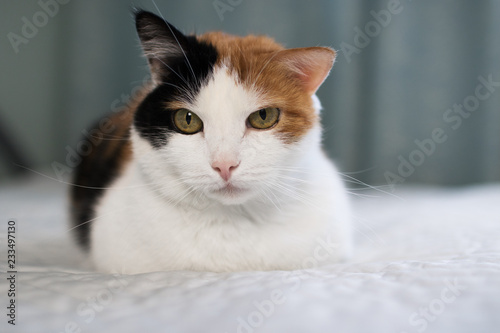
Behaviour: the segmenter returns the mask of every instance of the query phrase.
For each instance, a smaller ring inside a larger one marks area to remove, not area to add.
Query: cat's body
[[[266,37],[236,37],[219,33],[208,33],[197,37],[185,36],[153,14],[139,11],[136,16],[138,32],[152,72],[153,82],[130,107],[129,112],[112,116],[116,127],[109,141],[105,141],[87,157],[77,171],[75,183],[82,186],[73,189],[73,214],[82,245],[86,246],[99,271],[137,273],[161,270],[199,270],[218,271],[296,269],[318,263],[334,262],[346,256],[350,247],[349,223],[350,219],[346,194],[337,171],[321,150],[320,106],[315,93],[333,65],[334,51],[326,48],[285,49]],[[103,190],[85,187],[108,188]]]

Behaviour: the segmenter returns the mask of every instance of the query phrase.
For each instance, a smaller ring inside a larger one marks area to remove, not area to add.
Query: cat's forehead
[[[243,123],[250,113],[258,109],[268,106],[269,102],[266,99],[264,94],[258,92],[258,88],[249,86],[242,84],[239,78],[235,72],[230,70],[228,64],[223,63],[215,67],[210,77],[200,89],[189,108],[196,112],[206,121],[210,122],[215,120],[219,123],[222,118],[228,121],[233,120]]]

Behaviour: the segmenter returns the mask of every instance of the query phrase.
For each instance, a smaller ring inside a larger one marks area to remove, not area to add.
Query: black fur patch
[[[122,112],[109,117],[110,124],[115,128],[112,132],[103,132],[98,125],[91,131],[97,137],[101,138],[98,144],[92,144],[92,150],[90,155],[83,157],[81,162],[74,171],[73,185],[71,189],[71,214],[74,232],[78,242],[84,250],[88,250],[90,241],[90,232],[93,221],[91,221],[97,217],[94,210],[98,200],[103,195],[104,191],[119,174],[122,168],[124,158],[127,154],[127,150],[130,149],[129,130],[119,119],[124,116]]]
[[[213,72],[213,67],[219,56],[214,46],[197,40],[195,36],[185,36],[174,27],[155,15],[150,13],[141,11],[136,14],[136,22],[138,33],[149,62],[153,77],[162,82],[159,86],[147,96],[138,108],[135,115],[134,124],[139,134],[150,142],[153,147],[160,148],[165,144],[169,132],[177,131],[172,120],[172,114],[174,110],[167,110],[164,105],[170,101],[192,101],[199,91],[202,85]],[[163,55],[158,59],[154,54]]]

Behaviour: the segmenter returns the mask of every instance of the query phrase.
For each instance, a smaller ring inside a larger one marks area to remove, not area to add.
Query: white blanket
[[[358,192],[371,196],[353,197],[355,215],[355,256],[350,262],[290,272],[283,271],[226,273],[194,272],[163,272],[126,276],[117,276],[95,273],[84,264],[85,258],[76,248],[68,231],[66,187],[55,182],[38,178],[0,187],[0,268],[2,272],[0,283],[0,332],[13,332],[281,332],[500,332],[500,185],[485,185],[465,188],[447,189],[422,187],[397,189],[394,196],[378,192]],[[7,230],[9,218],[16,221],[16,251],[15,282],[11,285],[7,256]],[[15,327],[8,323],[10,299],[15,299]],[[9,297],[8,292],[14,286],[16,297]]]

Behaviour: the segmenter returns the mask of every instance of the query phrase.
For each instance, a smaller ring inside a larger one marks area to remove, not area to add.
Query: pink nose
[[[230,178],[231,177],[231,173],[239,166],[239,162],[223,160],[221,161],[216,161],[212,163],[212,168],[219,173],[223,180],[227,182]]]

